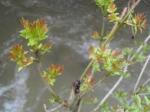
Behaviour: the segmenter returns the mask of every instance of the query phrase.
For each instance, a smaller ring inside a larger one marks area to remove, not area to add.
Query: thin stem
[[[43,104],[44,111],[47,112],[47,109],[46,104]]]
[[[119,28],[119,23],[117,22],[114,26],[113,28],[107,37],[106,41],[104,41],[103,46],[106,46],[113,38],[114,34],[118,31],[120,27]]]
[[[125,16],[127,9],[128,8],[125,8],[122,13],[121,17],[119,18],[121,18],[120,21],[116,22],[109,34],[108,34],[106,39],[103,44],[103,46],[105,46],[112,40],[114,36],[118,31],[124,22],[125,21],[123,17]]]
[[[94,60],[91,60],[83,72],[80,78],[80,80],[82,80],[86,74],[87,72],[94,62]]]
[[[135,57],[142,49],[145,43],[147,43],[150,39],[150,35],[144,40],[144,44],[142,44],[137,50],[135,54],[134,52],[134,54],[131,58],[132,61],[134,57],[135,59]]]
[[[84,101],[81,100],[79,105],[78,112],[81,112],[82,105],[83,103],[82,102]]]
[[[103,38],[104,34],[105,26],[105,17],[103,15],[102,21],[102,25],[101,29],[100,34]]]
[[[140,93],[137,95],[145,96],[149,96],[150,95],[149,91],[148,93]]]
[[[45,104],[42,106],[44,107],[44,111],[47,112],[52,112],[56,111],[62,107],[63,105],[64,104],[59,104],[59,105],[49,110],[47,110],[47,108]]]
[[[143,86],[145,86],[150,82],[150,78],[146,80],[143,84]]]
[[[146,60],[143,66],[138,78],[134,87],[134,91],[132,92],[135,92],[140,82],[142,76],[147,66],[150,59],[150,53]]]

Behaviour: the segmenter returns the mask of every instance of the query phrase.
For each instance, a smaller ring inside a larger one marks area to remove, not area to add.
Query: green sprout
[[[50,65],[48,69],[45,71],[43,71],[42,77],[47,81],[49,85],[53,86],[56,80],[56,77],[62,74],[63,70],[64,69],[62,65],[55,64],[51,64],[53,65]]]
[[[15,45],[11,48],[11,49],[9,53],[9,57],[11,60],[16,62],[19,67],[19,71],[26,67],[27,66],[33,63],[33,59],[35,58],[31,57],[28,57],[27,54],[29,52],[25,51],[24,51],[23,47],[21,46],[23,45],[17,44]]]

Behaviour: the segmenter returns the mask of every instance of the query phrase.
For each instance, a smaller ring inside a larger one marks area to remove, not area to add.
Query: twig
[[[103,44],[103,46],[105,46],[112,40],[114,36],[120,28],[122,24],[123,24],[125,20],[123,18],[125,15],[127,11],[127,8],[124,8],[123,13],[122,11],[121,17],[120,17],[122,21],[116,22],[113,27],[109,34],[105,37],[107,37]],[[123,22],[123,20],[124,20],[124,21]]]
[[[149,91],[148,93],[140,93],[137,95],[146,96],[150,95]]]
[[[84,77],[87,72],[94,62],[94,60],[91,60],[83,72],[80,78],[80,80],[83,80]]]
[[[49,110],[47,110],[46,104],[43,105],[45,112],[53,112],[59,109],[63,106],[63,104],[59,104],[59,105]]]
[[[47,112],[47,109],[46,104],[43,104],[44,111]]]
[[[81,99],[79,94],[78,94],[76,95],[75,96],[73,101],[69,106],[69,110],[70,108],[71,112],[76,112],[80,109],[79,108],[81,101]]]
[[[146,80],[143,84],[143,86],[147,85],[150,81],[150,78]]]
[[[100,34],[103,38],[104,34],[105,28],[105,17],[103,15],[102,20],[102,25],[101,29]]]
[[[132,92],[135,92],[140,82],[142,76],[147,66],[150,59],[150,53],[146,60],[143,66],[138,78],[134,87],[134,91]]]
[[[137,50],[135,54],[132,56],[130,60],[133,60],[134,57],[135,59],[135,57],[142,49],[144,45],[142,44]],[[150,39],[150,34],[144,41],[144,43],[147,43]]]
[[[79,105],[78,112],[81,112],[82,104],[83,101],[81,100]]]

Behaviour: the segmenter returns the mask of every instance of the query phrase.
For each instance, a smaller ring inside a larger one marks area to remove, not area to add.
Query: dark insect
[[[136,37],[133,35],[132,34],[131,39],[134,39]]]
[[[74,93],[77,94],[81,93],[80,92],[80,88],[81,82],[80,80],[76,80],[73,84]]]

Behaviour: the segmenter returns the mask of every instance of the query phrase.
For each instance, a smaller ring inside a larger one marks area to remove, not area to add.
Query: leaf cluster
[[[46,25],[44,20],[40,19],[42,20],[38,20],[31,22],[28,20],[23,19],[22,18],[21,23],[24,28],[24,29],[20,31],[20,36],[26,39],[27,39],[28,43],[28,46],[35,47],[36,47],[44,40],[48,37],[47,34],[48,28],[47,30],[47,25]]]
[[[107,10],[110,4],[111,4],[116,0],[95,0],[96,5],[101,8],[104,14],[107,14]]]
[[[26,67],[36,61],[39,61],[40,56],[48,52],[52,49],[52,43],[43,43],[43,42],[48,36],[47,37],[48,28],[47,30],[47,25],[44,20],[40,19],[37,20],[32,22],[28,20],[23,19],[22,18],[21,23],[23,27],[23,28],[20,32],[20,37],[21,37],[27,40],[27,44],[29,47],[29,51],[26,51],[24,50],[22,45],[18,44],[14,45],[11,49],[9,53],[9,56],[12,61],[16,62],[19,67],[19,71],[20,70]],[[28,53],[28,57],[27,55]]]
[[[11,49],[9,53],[9,57],[12,61],[16,62],[19,67],[19,71],[26,67],[27,66],[33,63],[33,59],[35,58],[27,56],[27,54],[28,52],[24,50],[22,45],[18,44],[17,44],[15,45],[11,48]]]
[[[139,30],[141,32],[146,29],[147,25],[147,20],[144,14],[143,13],[139,13],[134,15],[132,13],[128,16],[130,17],[125,21],[125,24],[131,26],[132,31],[133,35],[136,35],[138,32]]]
[[[56,77],[62,74],[63,70],[64,69],[62,65],[55,64],[51,64],[53,65],[50,65],[48,69],[45,71],[43,71],[42,77],[47,81],[49,85],[53,86],[56,80]]]
[[[109,74],[109,75],[113,76],[114,75],[123,75],[122,69],[127,65],[128,65],[128,63],[125,59],[123,54],[118,50],[113,50],[109,48],[97,47],[99,48],[93,47],[91,46],[89,50],[89,58],[93,60],[95,60],[96,63],[94,63],[96,67],[95,68],[94,66],[95,70],[99,71],[99,68],[100,67],[101,67],[100,69],[102,69],[106,70]]]
[[[51,43],[45,44],[43,44],[43,41],[48,37],[47,32],[48,34],[48,30],[47,25],[43,19],[39,19],[35,21],[30,21],[23,18],[21,19],[21,23],[24,29],[23,28],[20,32],[20,37],[21,37],[27,40],[27,45],[31,47],[32,51],[37,51],[37,50],[43,54],[49,51],[50,48],[51,50],[52,45]]]

